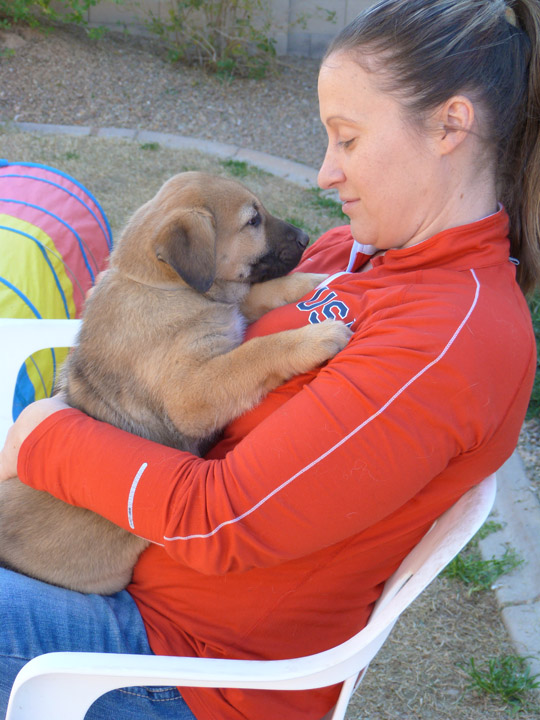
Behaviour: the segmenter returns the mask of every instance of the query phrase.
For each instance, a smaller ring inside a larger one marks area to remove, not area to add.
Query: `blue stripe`
[[[63,186],[57,183],[55,183],[47,179],[29,175],[13,173],[0,173],[0,179],[7,178],[20,178],[32,180],[45,183],[63,191],[80,203],[92,216],[98,224],[103,234],[108,247],[110,248],[110,239],[102,223],[90,207],[80,198],[72,192]]]
[[[29,378],[25,362],[21,367],[19,372],[17,378],[13,400],[12,411],[13,420],[15,421],[22,410],[36,399],[35,390],[34,386]]]
[[[48,394],[46,384],[42,374],[33,356],[29,358],[37,372],[42,386],[44,396],[48,398]],[[56,360],[54,348],[50,348],[53,362],[53,370],[52,387],[54,387],[56,376]]]
[[[54,218],[68,229],[75,237],[77,241],[85,264],[89,272],[93,284],[95,280],[94,273],[88,261],[84,247],[80,237],[76,231],[67,223],[58,216],[42,207],[23,201],[6,198],[0,198],[0,202],[12,203],[32,208],[44,213]]]
[[[19,230],[6,226],[0,225],[0,230],[7,230],[30,239],[36,243],[40,249],[44,257],[44,258],[52,273],[59,292],[61,296],[67,319],[71,317],[70,315],[66,297],[57,274],[49,259],[46,246],[36,238],[31,235]]]
[[[11,163],[5,160],[0,160],[0,167],[15,166],[40,168],[56,174],[71,182],[85,193],[94,203],[102,215],[109,237],[107,241],[110,250],[112,247],[112,232],[107,218],[100,204],[90,191],[74,178],[67,174],[55,168],[41,164],[26,162],[21,162]]]
[[[30,309],[36,318],[42,319],[42,317],[37,309],[25,294],[21,291],[15,286],[6,279],[0,276],[0,282],[4,284],[16,294]]]
[[[7,286],[11,290],[21,299],[38,319],[42,319],[42,317],[37,309],[25,294],[5,278],[0,275],[0,282]],[[53,365],[53,387],[56,379],[56,357],[54,348],[50,348]],[[47,389],[42,375],[33,358],[31,358],[32,361],[37,370],[40,377],[45,395],[47,395]]]

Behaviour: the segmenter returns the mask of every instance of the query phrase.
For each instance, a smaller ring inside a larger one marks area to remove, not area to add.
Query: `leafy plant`
[[[22,23],[30,25],[35,25],[39,24],[38,16],[42,13],[46,13],[49,5],[49,0],[0,0],[0,27],[9,27],[13,24]]]
[[[470,679],[470,683],[467,688],[481,691],[488,694],[497,696],[510,705],[514,706],[515,711],[529,706],[529,702],[525,695],[530,691],[540,687],[540,674],[532,675],[527,663],[527,658],[513,655],[505,655],[495,658],[489,659],[483,668],[478,668],[472,657],[467,671]]]
[[[271,4],[262,0],[174,0],[165,20],[149,11],[146,15],[146,25],[149,30],[161,37],[169,48],[169,56],[172,61],[181,61],[191,64],[200,64],[225,79],[240,76],[260,78],[276,69],[276,40],[272,34],[277,27],[273,20]],[[286,29],[298,26],[305,27],[309,15],[302,13],[287,22]],[[318,6],[315,12],[330,22],[335,22],[335,14]]]
[[[10,27],[16,24],[24,24],[36,27],[48,21],[59,21],[87,26],[86,14],[90,8],[96,6],[101,0],[51,0],[0,0],[0,27]],[[103,34],[104,28],[94,28],[88,31],[92,36],[99,37]],[[124,0],[113,0],[118,4]]]
[[[163,39],[170,46],[170,58],[203,65],[225,77],[237,74],[258,77],[264,75],[273,65],[275,58],[275,40],[270,36],[271,20],[268,4],[260,0],[176,0],[169,10],[168,20],[163,20],[150,12],[147,27]]]

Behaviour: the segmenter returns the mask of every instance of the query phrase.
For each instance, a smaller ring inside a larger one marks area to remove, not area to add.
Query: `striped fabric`
[[[98,202],[79,182],[59,170],[34,163],[12,163],[0,159],[0,317],[23,318],[69,318],[80,317],[86,293],[94,283],[96,275],[103,269],[112,245],[112,235],[108,221]],[[24,363],[19,374],[13,405],[14,419],[26,405],[34,400],[51,395],[59,366],[67,354],[66,348],[53,348],[36,353]],[[1,347],[0,352],[9,352],[9,348]]]

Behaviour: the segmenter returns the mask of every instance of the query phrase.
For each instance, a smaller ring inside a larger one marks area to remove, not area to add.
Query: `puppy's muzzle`
[[[268,230],[268,251],[251,265],[250,278],[251,283],[262,282],[288,273],[296,266],[309,242],[309,236],[303,230],[283,221],[276,221]]]

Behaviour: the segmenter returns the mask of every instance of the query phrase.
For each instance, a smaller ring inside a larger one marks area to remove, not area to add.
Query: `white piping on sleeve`
[[[451,347],[463,329],[475,308],[477,304],[480,290],[480,283],[473,269],[469,269],[476,284],[475,294],[471,305],[464,318],[446,345],[438,356],[410,379],[398,390],[394,394],[382,407],[325,452],[285,481],[248,510],[236,517],[221,523],[208,533],[185,536],[164,537],[164,541],[186,541],[194,539],[206,539],[215,535],[223,528],[241,521],[250,515],[302,475],[308,471],[330,455],[379,416],[412,384],[443,358]]]
[[[148,463],[144,462],[140,467],[136,474],[130,489],[129,496],[128,495],[127,513],[129,525],[131,529],[135,529],[133,518],[133,504],[135,492],[138,484],[143,473],[146,469],[148,467]]]

